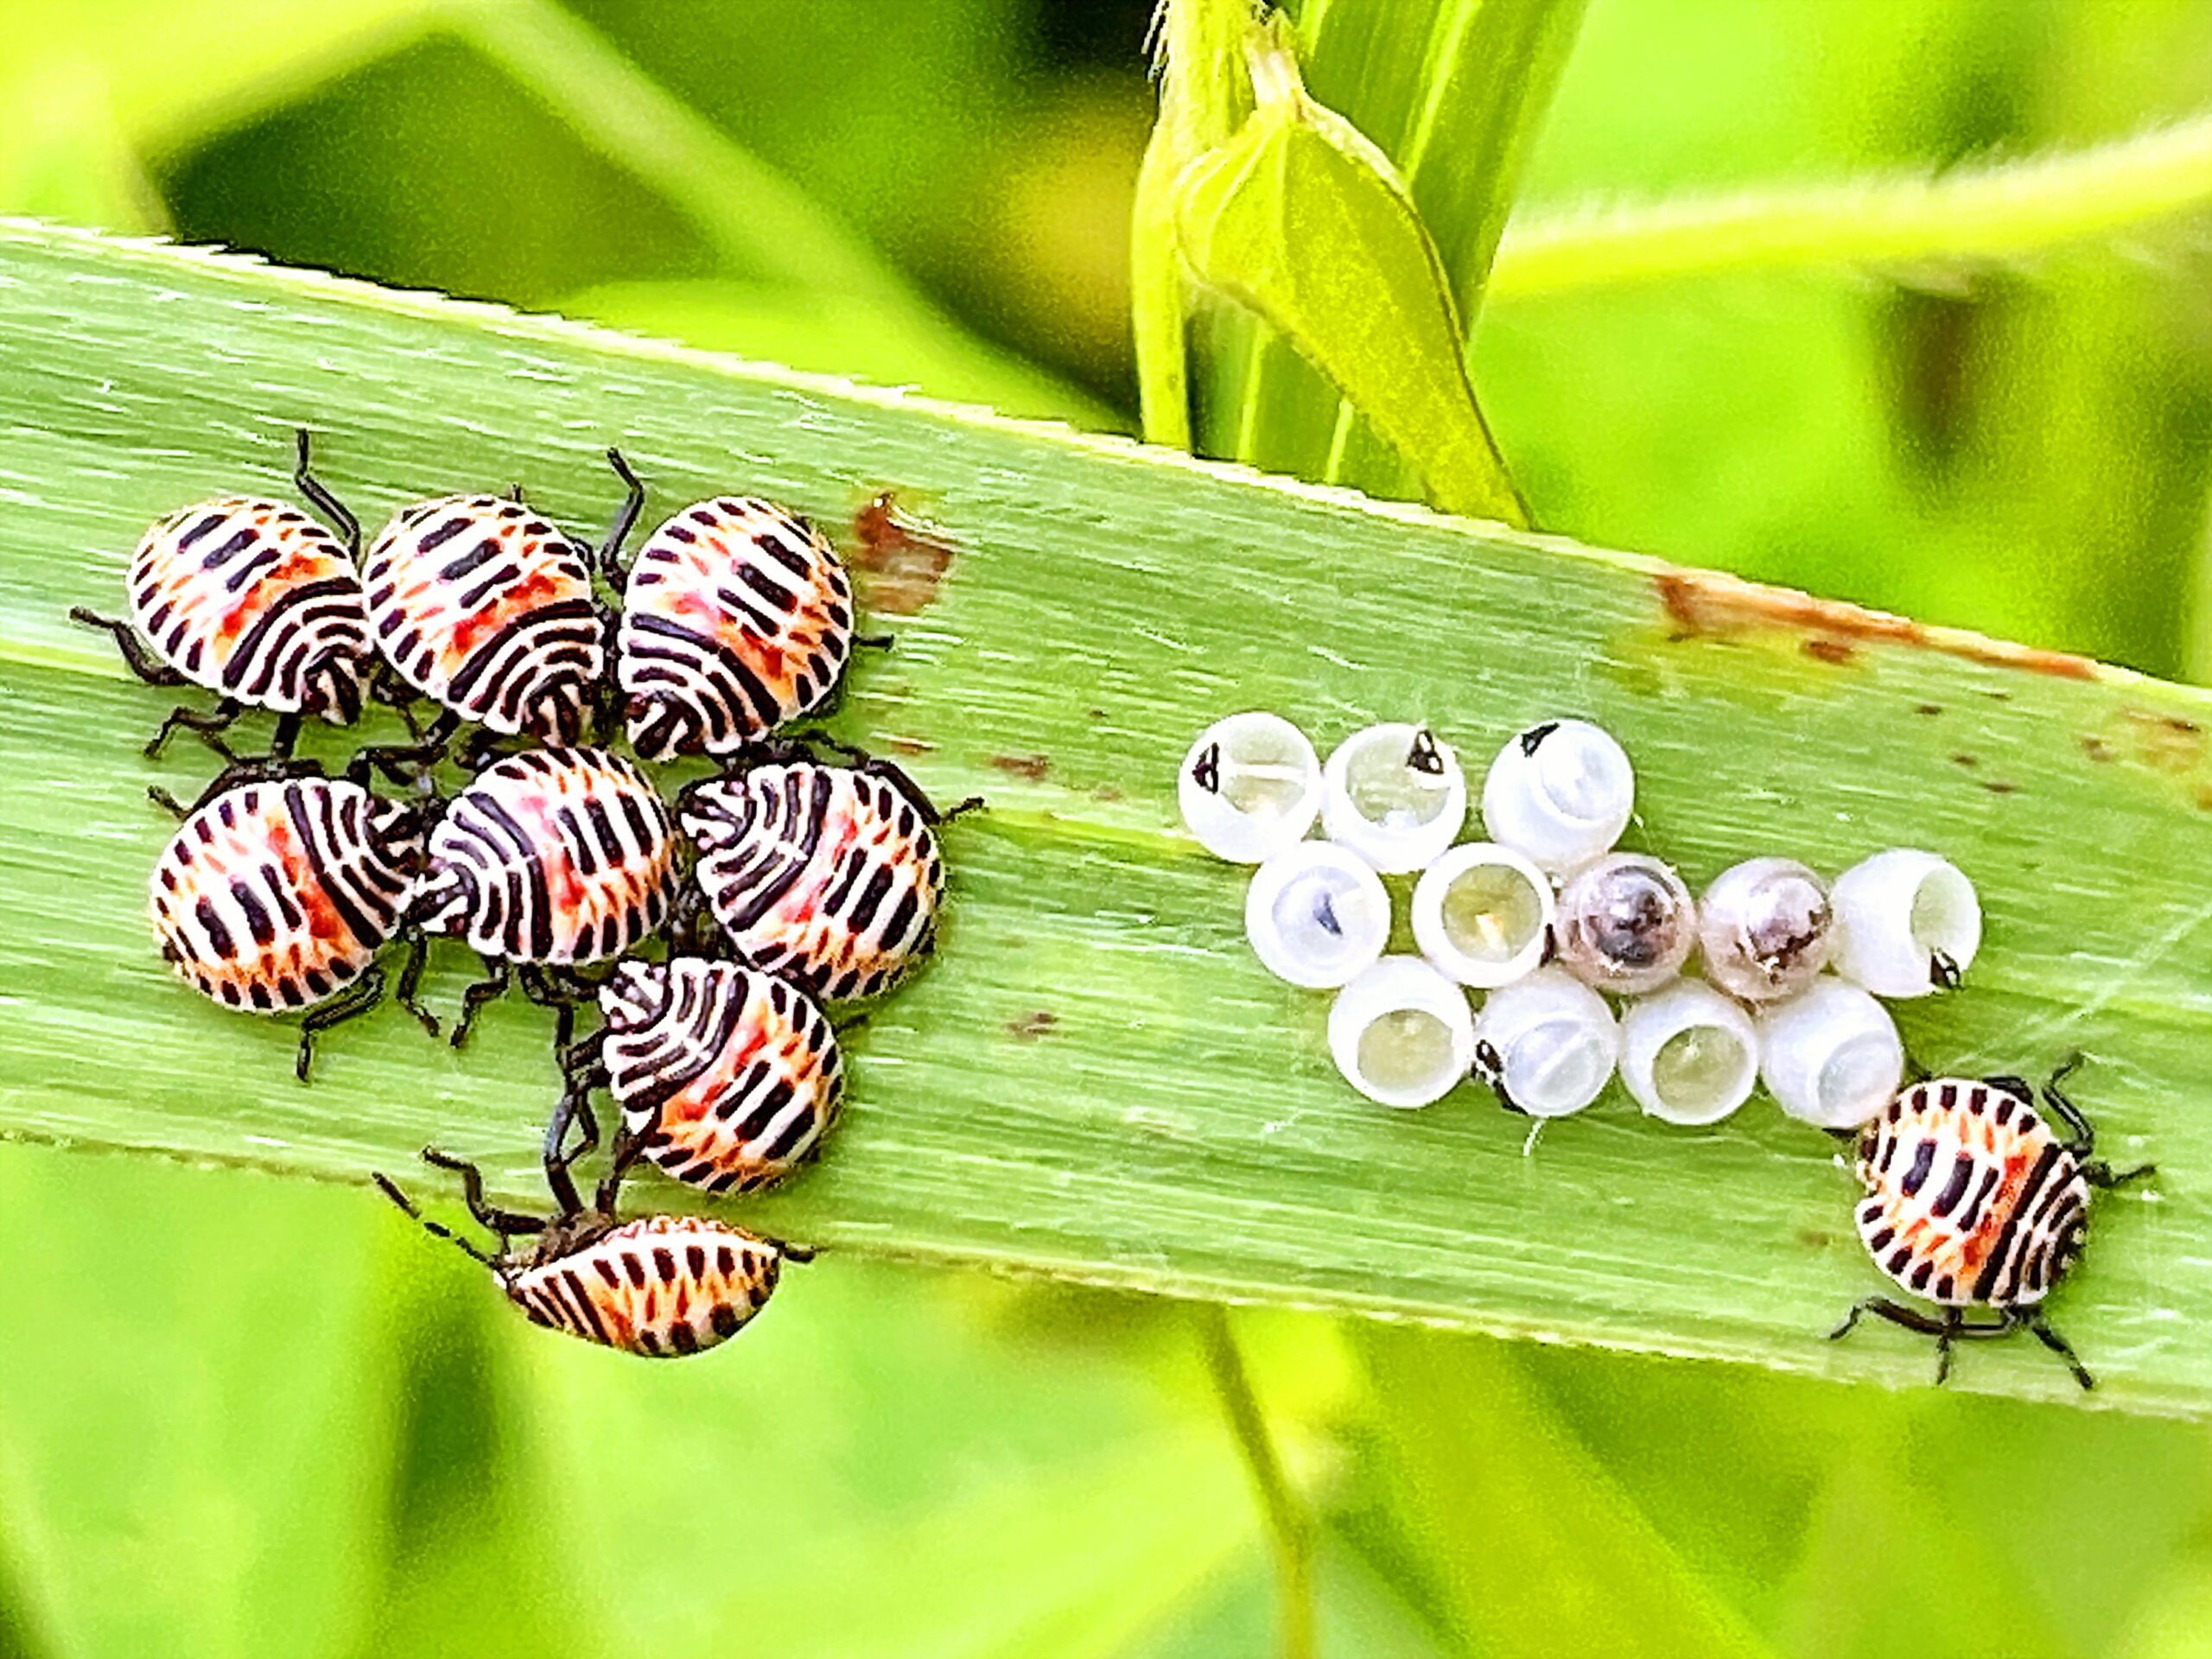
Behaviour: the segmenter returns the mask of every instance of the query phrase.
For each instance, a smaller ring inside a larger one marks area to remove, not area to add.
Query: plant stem
[[[1690,276],[1815,266],[1995,261],[2019,257],[2212,206],[2212,116],[2091,149],[1927,175],[1872,176],[1839,183],[1777,188],[1535,219],[1509,230],[1490,276],[1488,297],[1503,302]]]
[[[1226,1308],[1217,1302],[1195,1305],[1193,1317],[1211,1376],[1267,1516],[1276,1558],[1283,1659],[1313,1659],[1315,1649],[1313,1567],[1313,1523],[1282,1468],[1235,1338]]]
[[[1226,139],[1251,105],[1240,48],[1252,14],[1247,0],[1165,0],[1158,22],[1160,114],[1141,163],[1132,211],[1132,312],[1143,434],[1151,442],[1187,450],[1193,447],[1189,402],[1187,321],[1191,301],[1174,230],[1174,184],[1189,162]]]
[[[797,186],[647,76],[609,41],[565,10],[543,0],[451,0],[448,27],[549,104],[554,113],[607,159],[631,172],[678,208],[737,271],[806,289],[866,297],[919,311],[922,303],[855,232],[820,207]]]

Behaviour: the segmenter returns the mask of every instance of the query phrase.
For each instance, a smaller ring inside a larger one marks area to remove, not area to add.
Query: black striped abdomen
[[[665,920],[672,897],[675,841],[659,797],[630,762],[593,749],[546,749],[512,756],[486,770],[454,801],[431,834],[417,914],[427,930],[461,937],[482,954],[512,961],[569,963],[601,960],[634,947]]]
[[[1858,1172],[1869,1193],[1856,1211],[1861,1236],[1881,1268],[1907,1290],[1948,1306],[2027,1306],[2042,1300],[2076,1255],[2086,1220],[2088,1189],[2078,1164],[2027,1101],[1980,1079],[1935,1079],[1905,1090],[1862,1135]]]
[[[372,652],[361,582],[344,549],[322,526],[298,510],[259,499],[235,498],[196,505],[171,515],[149,531],[137,550],[128,585],[133,621],[162,658],[197,684],[257,707],[346,721],[359,709],[360,681]]]
[[[312,1007],[359,976],[397,925],[420,861],[422,842],[400,809],[347,782],[301,779],[247,785],[225,792],[187,818],[155,866],[150,897],[156,937],[162,953],[197,989],[229,1007],[257,1013]]]
[[[658,1216],[630,1222],[554,1259],[499,1271],[504,1290],[533,1322],[594,1343],[650,1357],[671,1357],[704,1351],[737,1333],[768,1300],[780,1276],[781,1251],[768,1241],[713,1221]]]
[[[623,962],[599,993],[607,1031],[603,1052],[612,1090],[631,1131],[645,1133],[646,1154],[675,1178],[709,1192],[753,1191],[781,1179],[814,1147],[835,1118],[842,1088],[842,1062],[833,1030],[820,1011],[796,986],[742,965],[682,957],[665,965]]]
[[[665,760],[680,753],[726,754],[825,702],[851,652],[853,613],[849,581],[829,543],[803,519],[766,501],[727,496],[696,505],[668,519],[641,548],[629,575],[617,638],[617,672],[633,747],[647,759]]]
[[[712,779],[687,791],[678,807],[679,820],[699,849],[697,880],[713,912],[740,957],[765,971],[788,977],[817,997],[833,1001],[876,995],[893,984],[929,951],[944,877],[935,837],[916,804],[887,779],[852,769],[801,761],[759,767],[740,778]]]
[[[450,710],[505,734],[529,734],[551,744],[575,742],[589,690],[605,671],[605,626],[592,595],[589,574],[569,541],[556,527],[518,503],[496,497],[466,496],[420,504],[402,511],[377,538],[363,566],[366,605],[377,645],[410,684]]]

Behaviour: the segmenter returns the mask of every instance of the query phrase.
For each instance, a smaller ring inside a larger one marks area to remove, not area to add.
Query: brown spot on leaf
[[[1961,752],[1952,755],[1951,760],[1953,763],[1962,767],[1971,768],[1979,765],[1979,758],[1971,753]]]
[[[1981,787],[1993,794],[2004,795],[2018,792],[2020,786],[2014,783],[2000,779],[1986,779],[1981,781]]]
[[[1005,1029],[1018,1040],[1033,1040],[1052,1033],[1059,1023],[1058,1016],[1050,1010],[1038,1009],[1007,1020]]]
[[[2212,811],[2212,784],[2205,784],[2198,786],[2195,795],[2195,804],[2199,810]]]
[[[1840,667],[1850,665],[1856,655],[1855,648],[1847,640],[1818,635],[1805,639],[1801,647],[1806,655],[1830,665]]]
[[[1936,651],[1982,664],[2086,680],[2096,677],[2096,664],[2086,658],[1992,640],[1961,631],[1935,627],[1891,614],[1714,573],[1677,570],[1658,574],[1654,582],[1678,640],[1780,629],[1807,634],[1804,650],[1825,661],[1846,662],[1856,644],[1878,643]],[[1840,648],[1847,653],[1840,659],[1830,654]]]
[[[2122,718],[2127,722],[2135,758],[2156,770],[2177,774],[2195,772],[2204,760],[2206,744],[2202,728],[2186,720],[2132,709],[2122,711]]]
[[[932,603],[955,554],[954,544],[899,512],[893,491],[885,490],[876,494],[855,516],[854,528],[857,545],[854,559],[864,599],[872,610],[895,615],[915,615]]]
[[[2100,763],[2107,763],[2114,760],[2114,753],[2110,745],[2099,737],[2084,734],[2080,740],[2082,749],[2089,760]]]
[[[1916,706],[1913,711],[1916,715],[1926,716],[1940,715],[1943,711],[1941,705],[1923,702]]]
[[[1045,778],[1049,769],[1049,758],[1043,754],[1013,755],[1003,754],[990,756],[988,763],[995,768],[1030,781],[1038,781]]]

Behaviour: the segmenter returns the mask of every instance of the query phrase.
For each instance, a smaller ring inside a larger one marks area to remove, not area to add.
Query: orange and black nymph
[[[524,992],[560,1007],[589,994],[563,973],[541,973],[613,958],[639,945],[666,920],[676,889],[676,838],[659,795],[631,761],[605,751],[585,747],[525,750],[488,766],[448,805],[429,836],[425,872],[414,902],[414,918],[426,931],[461,938],[485,958],[491,977],[469,991],[452,1040],[461,1043],[476,1007],[504,988],[520,963]]]
[[[2058,1085],[2080,1061],[2078,1055],[2057,1071],[2040,1093],[2049,1117],[2037,1112],[2035,1090],[2018,1077],[1929,1079],[1906,1089],[1859,1134],[1856,1172],[1868,1194],[1857,1209],[1858,1230],[1878,1267],[1899,1285],[1942,1309],[1931,1315],[1878,1295],[1859,1302],[1831,1336],[1842,1337],[1867,1313],[1937,1339],[1939,1383],[1948,1376],[1953,1342],[2028,1331],[2064,1360],[2083,1389],[2094,1386],[2092,1376],[2044,1316],[2042,1304],[2081,1254],[2088,1223],[2089,1191],[2151,1173],[2150,1165],[2117,1174],[2093,1156],[2094,1129]],[[1967,1309],[1993,1308],[1995,1322],[1969,1321]]]
[[[302,1025],[296,1070],[306,1080],[315,1033],[373,1007],[384,992],[384,978],[374,959],[400,931],[423,859],[423,834],[416,808],[374,796],[357,779],[324,778],[295,763],[246,763],[229,768],[184,819],[156,863],[150,883],[150,909],[156,944],[179,974],[203,995],[236,1010],[267,1014],[312,1009]],[[422,964],[418,943],[400,980],[400,1000],[421,1018],[411,993]]]
[[[221,698],[212,714],[175,708],[145,750],[157,755],[177,728],[190,728],[220,754],[232,755],[220,734],[249,706],[279,715],[271,753],[289,756],[305,716],[351,724],[361,712],[363,677],[374,661],[362,583],[354,563],[360,533],[355,518],[310,474],[308,432],[298,431],[296,478],[302,493],[338,530],[337,536],[298,508],[260,498],[229,497],[197,503],[169,514],[149,529],[137,547],[126,582],[130,620],[105,618],[84,607],[72,608],[72,620],[111,632],[129,669],[156,687],[199,685]]]
[[[422,1154],[426,1163],[461,1174],[469,1211],[500,1243],[495,1255],[427,1217],[387,1177],[373,1177],[385,1196],[435,1236],[446,1239],[490,1269],[504,1294],[534,1323],[593,1343],[650,1358],[676,1357],[707,1351],[735,1334],[757,1314],[776,1288],[785,1259],[804,1262],[812,1254],[713,1220],[661,1215],[619,1223],[614,1209],[619,1185],[638,1148],[632,1139],[618,1145],[610,1171],[588,1207],[580,1199],[569,1166],[597,1142],[596,1127],[579,1096],[566,1096],[548,1129],[543,1165],[556,1207],[550,1217],[502,1211],[487,1203],[477,1166],[429,1147]],[[573,1149],[562,1147],[571,1122],[582,1125],[584,1136]],[[517,1249],[518,1237],[535,1240]]]
[[[914,784],[890,763],[861,757],[855,766],[823,764],[787,747],[761,746],[765,764],[690,786],[677,799],[677,820],[698,849],[696,879],[701,895],[737,956],[753,967],[789,979],[817,998],[830,1001],[873,996],[888,989],[925,957],[934,943],[945,873],[932,826],[978,804],[966,801],[941,815]]]
[[[406,683],[446,711],[429,734],[433,741],[447,740],[463,719],[499,735],[526,735],[550,744],[576,743],[599,694],[606,666],[607,620],[593,592],[592,569],[615,558],[643,501],[643,487],[616,450],[607,456],[628,493],[601,549],[578,543],[519,499],[461,494],[402,508],[372,543],[362,569],[367,613],[377,647]]]
[[[683,753],[728,754],[828,701],[855,645],[850,581],[830,544],[806,520],[772,503],[752,498],[723,497],[692,505],[664,523],[643,545],[624,579],[616,670],[633,748],[646,760],[665,760]]]
[[[709,1192],[753,1192],[780,1181],[814,1150],[836,1116],[844,1082],[836,1031],[814,1002],[789,982],[738,963],[680,957],[664,964],[628,958],[618,963],[597,992],[604,1027],[568,1059],[572,1089],[604,1082],[623,1113],[625,1128],[642,1140],[644,1154],[676,1179]]]

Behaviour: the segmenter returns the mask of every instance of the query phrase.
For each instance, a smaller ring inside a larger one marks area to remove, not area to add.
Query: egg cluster
[[[1305,734],[1278,715],[1251,711],[1218,721],[1192,745],[1179,779],[1180,810],[1193,836],[1222,859],[1256,866],[1246,893],[1246,935],[1264,965],[1291,984],[1336,992],[1327,1030],[1333,1060],[1354,1089],[1386,1106],[1422,1107],[1472,1075],[1512,1108],[1536,1117],[1564,1116],[1590,1105],[1616,1073],[1645,1113],[1675,1124],[1711,1124],[1737,1110],[1760,1080],[1785,1113],[1828,1129],[1861,1125],[1892,1099],[1904,1076],[1903,1045],[1882,1001],[1955,988],[1980,943],[1980,911],[1972,883],[1938,855],[1901,848],[1878,853],[1827,882],[1801,861],[1770,855],[1732,865],[1695,895],[1670,864],[1616,847],[1634,814],[1635,772],[1619,743],[1599,726],[1576,718],[1544,721],[1510,738],[1479,782],[1482,840],[1461,840],[1475,791],[1451,747],[1420,724],[1380,723],[1351,735],[1322,763]],[[1407,918],[1413,951],[1391,951],[1396,911],[1385,876],[1414,876]]]
[[[524,1217],[488,1205],[474,1166],[426,1147],[425,1160],[461,1175],[471,1216],[498,1241],[490,1249],[426,1218],[393,1182],[375,1178],[395,1204],[480,1262],[533,1321],[645,1356],[694,1353],[733,1335],[767,1299],[794,1248],[715,1221],[664,1216],[618,1221],[619,1188],[639,1161],[709,1195],[756,1191],[785,1180],[818,1150],[837,1117],[846,1081],[831,1007],[893,989],[932,949],[944,879],[934,806],[899,767],[790,724],[830,704],[855,640],[850,583],[830,540],[785,507],[728,495],[683,506],[623,556],[647,493],[617,451],[607,455],[626,493],[602,541],[576,538],[514,496],[457,495],[404,505],[373,539],[311,472],[302,431],[295,482],[325,523],[286,503],[231,496],[180,508],[145,532],[125,583],[129,620],[72,613],[113,638],[130,671],[152,685],[212,690],[215,707],[173,710],[146,751],[189,730],[226,763],[190,806],[151,791],[179,820],[150,884],[156,946],[189,985],[235,1011],[302,1016],[296,1070],[307,1081],[316,1036],[393,996],[431,1033],[461,1046],[480,1007],[513,986],[550,1011],[564,1085],[542,1141],[551,1214]],[[293,750],[308,718],[350,727],[367,702],[388,703],[408,725],[408,742],[355,747],[336,772]],[[434,938],[467,944],[486,969],[445,1026],[416,996]],[[605,1177],[587,1200],[572,1168],[600,1140],[592,1101],[602,1090],[618,1119]],[[690,758],[715,767],[668,801],[645,765]],[[225,735],[250,709],[276,717],[266,753],[240,754]]]

